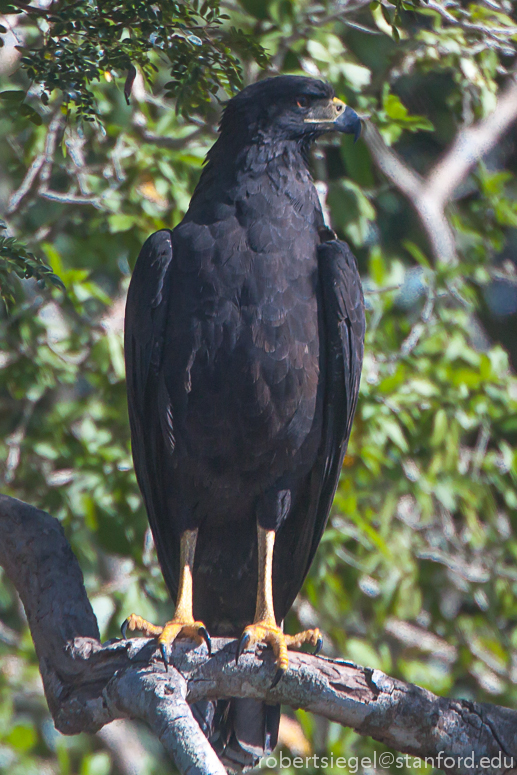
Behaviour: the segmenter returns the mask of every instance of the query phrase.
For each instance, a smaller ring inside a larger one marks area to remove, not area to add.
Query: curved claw
[[[285,673],[285,669],[281,668],[278,668],[270,688],[272,689],[277,686],[281,679]]]
[[[160,651],[164,664],[166,672],[168,672],[168,652],[167,645],[164,643],[160,643],[159,646]]]
[[[323,640],[322,636],[319,636],[317,642],[316,646],[313,653],[315,655],[319,654],[323,646]]]
[[[127,630],[129,622],[127,618],[126,618],[122,624],[120,629],[121,629],[122,638],[127,641]]]
[[[236,653],[236,657],[235,661],[238,665],[238,661],[241,655],[248,645],[251,637],[250,634],[244,631],[238,643]]]
[[[200,626],[198,630],[198,634],[202,637],[206,645],[208,653],[208,656],[211,657],[212,650],[211,649],[211,640],[207,630],[204,626]]]

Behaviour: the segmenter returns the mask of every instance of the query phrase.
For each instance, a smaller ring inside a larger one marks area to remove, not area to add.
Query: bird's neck
[[[222,192],[226,192],[225,197],[242,183],[245,178],[260,178],[277,189],[285,186],[288,179],[304,179],[309,186],[313,181],[308,166],[308,147],[291,140],[281,140],[264,137],[255,137],[254,141],[232,145],[228,136],[222,135],[208,153],[206,165],[191,202],[191,208],[197,204],[198,194],[202,193],[203,199],[217,198]]]
[[[272,167],[278,166],[287,169],[298,170],[303,168],[308,169],[308,146],[299,143],[291,140],[272,140],[266,136],[253,143],[248,148],[243,149],[242,158],[242,168],[251,172],[254,168],[267,166]]]

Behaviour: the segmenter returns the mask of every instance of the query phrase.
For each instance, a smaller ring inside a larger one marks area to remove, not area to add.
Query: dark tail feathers
[[[277,744],[280,715],[280,705],[268,705],[260,700],[244,698],[234,698],[227,700],[197,702],[192,707],[194,716],[219,757],[227,769],[240,773],[258,765],[260,758],[271,753]]]

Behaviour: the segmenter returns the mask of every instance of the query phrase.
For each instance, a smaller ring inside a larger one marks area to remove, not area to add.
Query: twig
[[[57,142],[57,136],[63,122],[63,117],[60,111],[57,111],[52,118],[49,125],[45,142],[44,155],[44,162],[40,174],[40,184],[38,189],[39,193],[46,190],[48,182],[51,176]]]
[[[72,204],[83,205],[90,204],[98,209],[102,208],[101,202],[97,197],[79,196],[72,192],[58,192],[45,189],[39,192],[39,195],[43,198],[50,200],[67,204]]]
[[[492,36],[500,42],[502,42],[499,36],[506,36],[509,38],[517,34],[517,27],[506,26],[498,27],[493,27],[488,24],[474,23],[456,17],[435,0],[429,0],[427,4],[428,8],[437,11],[442,18],[451,23],[462,28],[483,33],[484,36]],[[461,11],[464,9],[457,9]]]
[[[486,453],[490,439],[490,428],[488,423],[483,423],[480,427],[476,444],[472,460],[472,469],[474,478],[478,478]]]
[[[363,291],[364,295],[376,295],[384,293],[389,292],[397,291],[401,289],[403,285],[401,282],[397,284],[374,289],[366,289]]]
[[[362,24],[345,19],[342,19],[343,23],[347,26],[351,28],[356,29],[367,34],[375,36],[381,36],[384,34],[379,30],[375,30]]]
[[[4,482],[9,483],[14,480],[16,471],[20,461],[21,446],[26,435],[27,429],[35,409],[36,404],[41,399],[40,394],[37,398],[27,399],[23,412],[21,420],[16,429],[6,438],[5,443],[9,447],[9,451],[6,463],[6,469],[4,477]]]
[[[433,760],[437,768],[445,767],[449,775],[500,775],[517,766],[516,711],[485,703],[437,697],[428,691],[387,676],[379,670],[359,667],[349,662],[291,652],[289,670],[275,689],[269,688],[276,669],[270,652],[243,654],[240,664],[235,666],[235,641],[213,638],[213,656],[209,659],[204,648],[183,641],[175,646],[168,674],[164,669],[153,639],[116,640],[101,646],[96,620],[85,591],[81,572],[58,521],[39,510],[7,496],[0,496],[0,562],[22,598],[35,644],[47,700],[57,728],[63,733],[94,732],[116,718],[129,717],[143,719],[160,739],[182,773],[193,775],[223,775],[224,769],[191,715],[188,703],[223,697],[248,697],[300,707],[368,735],[404,753]],[[502,763],[487,767],[484,757]]]
[[[298,28],[289,36],[282,39],[277,52],[272,60],[272,70],[275,71],[281,66],[284,56],[293,43],[306,37],[309,31],[316,27],[319,28],[331,22],[341,19],[345,22],[344,16],[355,12],[363,8],[369,4],[369,0],[357,0],[357,2],[337,3],[336,10],[320,18],[313,18],[305,25]]]
[[[8,645],[12,646],[16,646],[19,644],[20,638],[17,632],[0,620],[0,641]]]
[[[57,135],[62,123],[63,118],[60,112],[56,112],[50,122],[45,140],[44,151],[35,158],[31,164],[19,188],[10,197],[6,213],[11,214],[17,210],[23,199],[29,192],[33,184],[38,177],[40,181],[38,189],[38,193],[45,189],[51,174],[57,140]]]
[[[44,199],[68,204],[81,205],[91,205],[99,209],[103,208],[99,197],[90,196],[85,170],[84,156],[82,150],[82,142],[71,137],[67,139],[66,144],[76,171],[76,176],[82,196],[76,195],[74,191],[62,192],[54,191],[48,188],[52,173],[59,132],[63,125],[63,116],[58,110],[51,119],[45,140],[45,145],[43,153],[37,156],[31,165],[22,183],[15,193],[11,196],[7,210],[9,214],[13,213],[19,206],[23,199],[27,195],[36,179],[39,179],[37,194]]]
[[[10,197],[7,208],[7,213],[11,214],[16,211],[21,202],[28,192],[36,179],[44,162],[45,158],[44,154],[40,154],[33,160],[20,186]]]
[[[51,12],[51,7],[45,8],[45,9],[32,6],[28,3],[21,0],[9,0],[10,5],[19,8],[25,12],[25,13],[32,14],[46,18],[50,18],[55,15]]]
[[[401,356],[406,357],[415,349],[431,318],[434,307],[435,299],[434,288],[428,287],[426,292],[427,298],[418,320],[412,326],[408,335],[403,341],[400,347],[400,351],[392,355],[387,359],[391,362],[396,362]],[[394,407],[391,411],[398,412],[398,408]]]
[[[87,170],[85,162],[83,149],[86,141],[84,137],[79,137],[76,133],[70,132],[64,141],[75,169],[80,191],[83,196],[89,197],[91,193],[88,183],[87,174]]]
[[[209,127],[199,127],[188,135],[183,137],[170,137],[153,133],[145,129],[138,124],[134,124],[135,128],[142,140],[148,143],[151,143],[159,147],[163,147],[173,149],[181,149],[185,147],[187,143],[204,136],[207,132],[211,134],[216,134],[209,131]]]

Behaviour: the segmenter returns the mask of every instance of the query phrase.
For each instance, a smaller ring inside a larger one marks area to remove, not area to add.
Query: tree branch
[[[118,772],[122,775],[138,775],[143,772],[149,772],[150,756],[138,736],[136,726],[132,721],[119,719],[103,727],[97,734],[102,743],[111,753],[115,761]]]
[[[448,152],[437,163],[427,177],[427,195],[438,202],[442,207],[451,200],[454,192],[465,179],[475,165],[490,151],[494,148],[504,134],[517,119],[517,80],[512,78],[500,96],[493,112],[477,124],[461,129]]]
[[[307,24],[298,26],[289,36],[282,38],[275,56],[272,58],[270,70],[274,72],[278,71],[287,52],[291,47],[295,43],[303,38],[307,38],[309,33],[316,27],[320,28],[333,21],[341,21],[346,23],[346,16],[350,15],[368,5],[370,0],[356,0],[356,2],[351,1],[343,3],[337,3],[334,9],[329,13],[325,13],[319,17],[315,14],[311,16],[310,20]]]
[[[205,698],[252,697],[308,710],[376,739],[404,753],[448,764],[446,772],[459,775],[501,774],[517,767],[517,712],[500,706],[437,697],[428,691],[387,676],[379,670],[360,667],[345,661],[292,653],[288,671],[276,689],[270,689],[275,667],[269,651],[243,654],[239,666],[235,666],[235,641],[214,638],[212,659],[207,658],[205,646],[196,648],[184,640],[173,650],[173,665],[166,673],[152,639],[115,640],[101,646],[96,620],[85,591],[81,572],[58,521],[41,511],[7,496],[0,496],[0,561],[22,598],[35,644],[47,700],[57,728],[64,733],[95,732],[114,719],[125,717],[143,719],[160,739],[182,773],[193,775],[223,775],[224,769],[191,714],[188,704]],[[502,767],[487,767],[479,763],[485,756],[493,760],[500,756]]]
[[[387,146],[377,128],[368,121],[365,126],[364,138],[377,165],[386,176],[412,203],[420,218],[427,235],[435,260],[450,264],[458,260],[453,231],[446,217],[445,208],[452,199],[455,191],[481,159],[494,148],[504,134],[517,119],[517,80],[512,77],[499,97],[494,111],[484,119],[476,124],[460,130],[450,148],[440,159],[424,179],[402,161],[395,151]]]
[[[23,2],[23,0],[9,0],[9,4],[21,10],[26,13],[46,18],[52,18],[54,15],[51,10],[50,6],[46,8],[40,8],[32,6],[27,2]]]
[[[144,126],[134,123],[135,130],[143,141],[159,147],[163,147],[173,149],[182,149],[190,142],[195,139],[201,138],[206,133],[210,131],[209,127],[200,127],[196,129],[188,135],[183,137],[172,137],[158,134],[148,131]],[[214,131],[213,135],[216,136]]]
[[[25,176],[19,188],[11,195],[7,209],[7,213],[11,214],[17,210],[23,199],[29,192],[34,181],[39,177],[38,192],[40,194],[47,192],[48,183],[51,176],[58,134],[63,124],[63,117],[60,111],[56,111],[49,124],[45,140],[44,152],[35,158]]]

